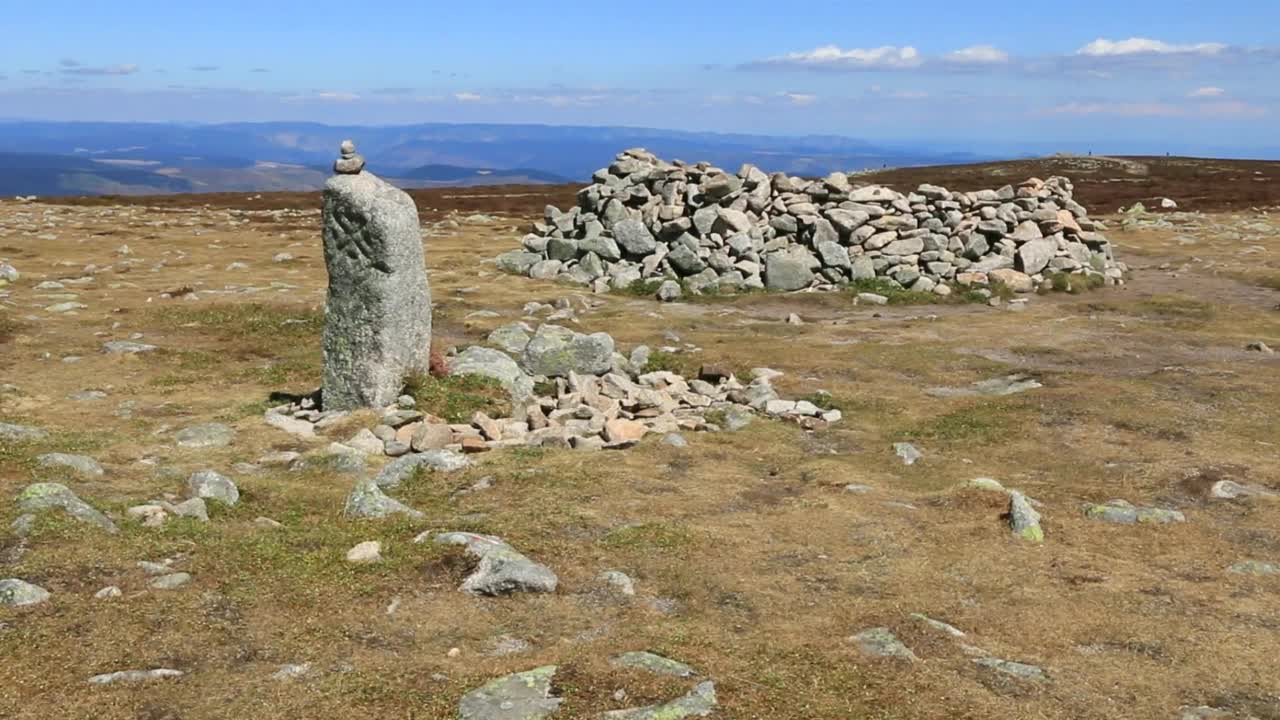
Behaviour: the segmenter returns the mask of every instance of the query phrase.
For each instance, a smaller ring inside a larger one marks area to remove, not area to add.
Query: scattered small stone
[[[1260,341],[1253,342],[1246,345],[1246,350],[1270,355],[1274,354],[1274,350],[1265,343]]]
[[[913,465],[924,457],[922,452],[910,443],[904,442],[894,443],[894,450],[898,457],[902,459],[903,463],[908,466]]]
[[[1010,498],[1009,511],[1009,523],[1015,537],[1034,543],[1042,543],[1044,539],[1044,532],[1040,525],[1040,515],[1031,505],[1027,498],[1020,491],[1012,491],[1008,494]]]
[[[271,679],[278,681],[289,681],[298,679],[306,676],[311,673],[313,667],[311,663],[304,663],[302,664],[287,664],[280,667],[277,671],[272,674]]]
[[[492,657],[500,657],[528,652],[532,649],[532,645],[525,640],[508,635],[502,635],[493,639],[487,654]]]
[[[844,487],[844,491],[854,494],[867,494],[874,491],[873,487],[863,484],[849,484]]]
[[[227,506],[234,506],[239,503],[240,494],[237,486],[231,479],[212,470],[203,470],[192,474],[188,481],[189,490],[194,497],[216,500]]]
[[[459,453],[444,449],[429,451],[417,454],[403,456],[386,465],[374,479],[376,486],[384,488],[396,488],[420,469],[449,473],[458,471],[470,466],[472,462]]]
[[[669,433],[663,438],[662,443],[665,445],[676,448],[688,448],[688,441],[681,435],[677,433]]]
[[[95,593],[94,597],[99,600],[120,598],[123,594],[120,588],[116,586],[108,586],[101,589]]]
[[[273,519],[266,517],[259,517],[254,520],[254,525],[260,528],[267,529],[275,529],[284,528],[283,524]]]
[[[159,679],[171,679],[181,677],[185,674],[178,670],[161,668],[150,670],[130,670],[98,675],[89,678],[88,682],[94,685],[137,684]]]
[[[888,628],[881,627],[866,630],[851,637],[850,641],[854,642],[863,653],[879,657],[891,657],[914,661],[918,660],[917,656],[898,639]]]
[[[967,387],[937,387],[926,389],[925,393],[933,397],[946,398],[981,396],[1006,396],[1044,387],[1039,381],[1026,375],[1011,375],[977,382]]]
[[[190,574],[183,572],[178,572],[156,577],[147,584],[150,588],[158,590],[172,590],[180,588],[188,584],[192,578]]]
[[[40,604],[47,601],[51,596],[47,590],[35,585],[16,578],[0,580],[0,606],[17,607],[25,607]]]
[[[381,552],[381,543],[377,541],[367,541],[358,544],[350,549],[346,554],[346,562],[354,564],[374,564],[382,561]]]
[[[611,586],[624,596],[634,596],[636,593],[634,586],[634,582],[631,577],[619,571],[611,570],[601,573],[596,579]]]

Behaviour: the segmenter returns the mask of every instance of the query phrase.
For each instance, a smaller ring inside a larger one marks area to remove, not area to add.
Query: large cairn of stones
[[[341,410],[384,406],[395,401],[407,375],[429,369],[432,309],[417,207],[410,196],[364,169],[365,162],[351,141],[343,141],[334,176],[327,181],[324,193],[323,224],[324,253],[329,280],[323,338],[323,375],[322,402],[326,409]]]
[[[1101,223],[1090,219],[1085,208],[1073,200],[1073,186],[1067,178],[1034,179],[988,191],[956,192],[927,184],[906,195],[886,187],[860,184],[838,171],[818,181],[765,172],[748,163],[734,175],[704,163],[665,162],[646,150],[634,149],[621,153],[611,165],[594,173],[594,183],[578,191],[578,205],[565,212],[550,206],[519,249],[496,258],[500,269],[536,278],[569,281],[600,292],[627,287],[639,280],[663,281],[658,298],[673,299],[682,292],[763,288],[784,291],[831,289],[852,281],[882,278],[901,288],[947,295],[956,287],[981,287],[997,281],[1028,293],[1057,273],[1088,274],[1114,285],[1123,281],[1124,266],[1115,261]]]

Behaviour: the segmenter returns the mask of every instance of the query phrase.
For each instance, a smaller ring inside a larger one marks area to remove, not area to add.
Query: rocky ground
[[[316,206],[304,195],[73,204],[0,202],[0,260],[14,267],[0,291],[0,666],[0,716],[19,718],[409,717],[1044,718],[1266,718],[1280,716],[1274,665],[1280,569],[1280,441],[1275,412],[1280,399],[1280,254],[1278,214],[1253,207],[1104,215],[1117,256],[1134,269],[1125,287],[1019,297],[999,305],[855,303],[853,293],[749,294],[667,304],[623,295],[579,296],[575,288],[502,274],[488,262],[537,217],[555,189],[470,191],[421,197],[440,346],[467,347],[516,322],[609,333],[621,350],[649,346],[667,371],[694,379],[703,365],[723,367],[751,383],[753,368],[773,368],[777,395],[840,410],[840,422],[801,423],[760,412],[648,433],[637,442],[496,446],[412,472],[386,471],[388,441],[356,453],[332,452],[388,419],[375,412],[340,417],[303,430],[267,417],[317,387],[324,279]],[[344,508],[387,500],[413,511],[352,520]]]

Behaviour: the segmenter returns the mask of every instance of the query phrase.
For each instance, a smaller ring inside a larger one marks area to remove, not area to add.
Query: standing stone
[[[328,180],[324,195],[323,228],[324,250],[329,279],[323,346],[323,400],[326,410],[346,410],[367,407],[383,407],[396,401],[407,374],[428,371],[431,339],[431,302],[417,208],[410,196],[363,169],[363,160],[344,142],[342,159],[335,164],[338,174]]]

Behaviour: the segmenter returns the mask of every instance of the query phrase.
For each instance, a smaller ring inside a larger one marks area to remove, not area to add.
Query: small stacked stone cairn
[[[578,205],[565,212],[550,206],[523,241],[523,249],[498,256],[497,265],[508,272],[577,283],[602,293],[641,281],[664,281],[659,299],[674,299],[682,292],[763,288],[784,291],[833,288],[852,281],[882,278],[899,287],[945,295],[955,288],[983,287],[995,281],[1028,293],[1057,273],[1093,275],[1110,284],[1121,284],[1126,267],[1115,261],[1101,223],[1090,219],[1086,209],[1073,199],[1073,186],[1067,178],[1032,179],[993,190],[958,192],[927,184],[906,195],[884,186],[855,184],[850,175],[836,172],[819,181],[766,172],[748,163],[734,175],[704,163],[665,162],[643,149],[631,149],[619,154],[613,164],[594,173],[594,183],[578,191]]]
[[[808,429],[819,429],[842,418],[839,410],[825,410],[808,401],[781,400],[771,381],[783,374],[767,368],[754,369],[750,379],[739,379],[726,370],[703,365],[697,378],[687,378],[670,371],[645,372],[651,351],[643,345],[626,355],[616,352],[613,338],[605,333],[584,334],[559,326],[545,323],[535,330],[522,322],[497,329],[489,337],[490,346],[470,346],[450,359],[453,374],[476,374],[496,379],[510,392],[514,411],[510,418],[494,418],[478,412],[468,422],[452,424],[418,410],[409,396],[383,409],[380,425],[360,431],[335,451],[357,450],[366,454],[397,456],[441,451],[474,452],[521,446],[559,447],[586,450],[629,448],[648,434],[740,429],[750,423],[757,413],[798,423]],[[267,414],[284,414],[322,429],[347,414],[343,411],[321,410],[309,398],[296,405],[281,405]]]
[[[335,174],[325,184],[322,227],[325,261],[329,279],[323,340],[323,398],[326,409],[344,410],[382,406],[395,401],[406,374],[429,369],[432,307],[418,213],[412,197],[369,172],[364,172],[365,161],[350,140],[341,143],[339,159],[334,162]]]

